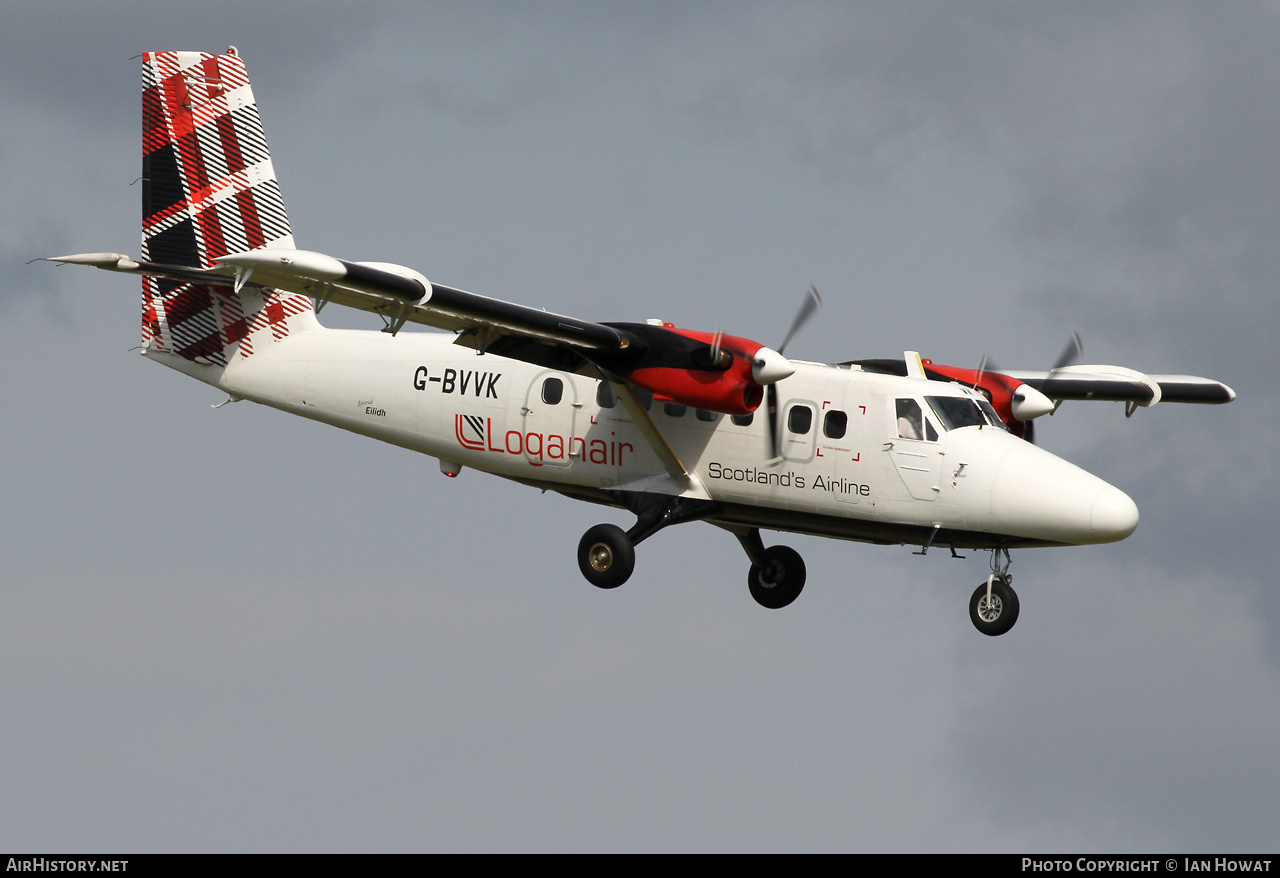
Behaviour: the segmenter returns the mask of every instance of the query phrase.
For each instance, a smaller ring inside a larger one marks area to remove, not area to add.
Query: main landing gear
[[[970,617],[977,630],[989,636],[1002,635],[1012,628],[1017,620],[1020,608],[1018,597],[1011,585],[1012,578],[1008,571],[1010,561],[1007,549],[993,549],[991,561],[992,572],[987,581],[976,589],[970,600]]]
[[[583,535],[578,548],[578,561],[580,569],[586,579],[598,588],[609,589],[616,588],[627,581],[634,569],[635,553],[633,542],[621,528],[611,524],[600,524],[591,528]]]
[[[637,523],[627,532],[612,524],[598,524],[584,534],[578,545],[578,564],[583,575],[591,584],[604,589],[613,589],[625,583],[635,568],[635,545],[667,526],[704,517],[714,509],[714,504],[708,501],[675,497],[639,497],[629,494],[619,498],[637,515]]]
[[[792,603],[802,591],[806,578],[806,567],[799,553],[787,546],[764,547],[758,529],[751,529],[738,537],[752,562],[748,575],[748,584],[751,596],[762,606],[768,609],[780,609]]]
[[[680,498],[663,498],[651,502],[631,505],[638,517],[636,525],[627,532],[612,524],[599,524],[589,529],[579,542],[577,555],[580,571],[591,584],[604,589],[616,588],[626,582],[635,568],[635,545],[668,525],[705,517],[715,508],[710,502]],[[764,547],[757,528],[735,533],[752,562],[748,576],[749,592],[760,605],[769,609],[779,609],[793,603],[803,588],[806,577],[805,563],[797,552],[786,546]]]

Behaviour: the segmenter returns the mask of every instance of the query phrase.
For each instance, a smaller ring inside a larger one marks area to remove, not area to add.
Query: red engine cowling
[[[680,361],[669,365],[662,361],[643,363],[623,375],[630,382],[659,396],[688,406],[733,415],[744,415],[756,411],[764,398],[764,388],[754,380],[752,372],[753,358],[763,345],[748,339],[680,329],[665,324],[668,332],[699,343],[699,348],[705,352],[706,368]],[[718,361],[713,361],[710,351],[719,351]]]

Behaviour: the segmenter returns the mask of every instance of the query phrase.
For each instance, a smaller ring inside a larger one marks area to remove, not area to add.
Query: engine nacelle
[[[666,369],[643,369],[626,376],[630,382],[652,392],[656,395],[688,406],[731,415],[744,415],[756,411],[763,399],[763,388],[751,381],[738,381],[726,376],[719,376],[711,382],[702,382],[702,376],[686,371]]]
[[[650,349],[637,367],[623,373],[628,381],[663,398],[696,408],[732,415],[750,414],[759,407],[764,397],[764,387],[754,378],[755,354],[763,348],[759,343],[744,338],[679,329],[665,324],[659,333],[658,327],[645,327]]]

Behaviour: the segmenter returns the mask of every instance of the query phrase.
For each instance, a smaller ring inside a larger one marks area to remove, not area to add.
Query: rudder
[[[245,250],[295,247],[284,205],[244,63],[232,47],[225,56],[191,52],[152,52],[143,54],[142,259],[152,262],[201,269],[213,268],[217,258]],[[255,344],[286,338],[290,331],[315,325],[310,298],[297,294],[247,287],[238,293],[225,286],[144,277],[142,339],[144,347],[171,352],[194,362],[225,366],[234,355],[251,356]]]

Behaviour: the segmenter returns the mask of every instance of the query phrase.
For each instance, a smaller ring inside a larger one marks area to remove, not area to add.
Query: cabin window
[[[791,408],[788,417],[788,428],[791,433],[799,435],[809,434],[812,424],[812,409],[805,405],[796,405]]]
[[[563,383],[560,378],[552,377],[548,377],[543,384],[541,395],[543,402],[548,405],[555,405],[559,403],[563,396]]]
[[[687,406],[685,405],[673,402],[665,402],[663,409],[665,414],[670,417],[675,418],[679,418],[684,416],[687,410]]]
[[[601,381],[597,389],[596,398],[597,405],[603,409],[607,409],[615,407],[617,403],[617,398],[611,385],[606,381]]]
[[[653,396],[652,392],[637,387],[633,389],[633,393],[645,409],[647,411],[651,410],[653,402]]]
[[[699,408],[695,410],[696,418],[701,421],[710,422],[716,421],[717,417],[716,413]]]
[[[847,414],[839,410],[832,410],[827,412],[824,418],[823,430],[826,437],[833,439],[838,439],[843,438],[847,430]]]
[[[733,415],[731,418],[732,424],[743,427],[749,426],[753,421],[754,413],[748,413],[743,415]]]

